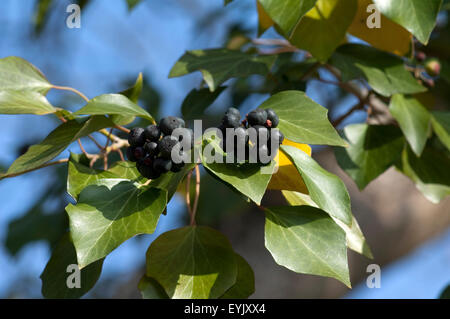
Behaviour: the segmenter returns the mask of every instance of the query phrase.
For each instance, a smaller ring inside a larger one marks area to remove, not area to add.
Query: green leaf
[[[237,267],[237,271],[236,284],[229,289],[228,289],[226,293],[219,298],[223,299],[245,299],[249,297],[254,293],[255,287],[255,280],[253,271],[251,267],[244,258],[237,254],[235,254],[236,261]]]
[[[439,299],[450,299],[450,285],[446,285],[448,286],[444,289],[442,291],[439,296]]]
[[[427,146],[421,156],[417,157],[413,152],[409,146],[403,152],[401,162],[397,164],[398,169],[407,176],[415,183],[417,187],[427,199],[434,203],[438,203],[447,196],[450,195],[450,170],[448,169],[450,166],[450,157],[448,152],[442,152],[431,147],[432,146]]]
[[[300,20],[307,12],[313,8],[317,0],[285,0],[281,5],[279,0],[258,0],[272,20],[277,23],[283,32],[287,35],[289,35],[291,31],[297,24]]]
[[[95,285],[100,276],[104,259],[99,260],[92,264],[80,270],[80,288],[68,288],[67,283],[73,283],[70,276],[75,274],[73,270],[68,271],[68,266],[77,264],[76,252],[69,233],[66,233],[54,249],[50,259],[40,277],[42,281],[42,293],[45,298],[56,298],[73,299],[82,297],[85,294]]]
[[[431,116],[427,109],[420,103],[420,101],[412,97],[396,94],[391,99],[389,107],[391,114],[398,122],[406,138],[416,155],[420,156],[425,146],[428,137],[428,133],[430,126],[430,122]]]
[[[200,50],[188,51],[181,57],[170,71],[169,78],[182,76],[197,71],[201,71],[204,79],[211,91],[215,91],[220,85],[230,78],[239,77],[244,77],[255,74],[264,75],[268,73],[277,56],[260,56],[233,50],[221,49],[211,49],[209,50]]]
[[[170,298],[177,299],[193,299],[218,298],[236,283],[237,269],[235,255],[229,242],[222,234],[206,226],[191,226],[169,231],[159,236],[150,246],[147,252],[147,276],[153,278],[162,285]]]
[[[182,113],[185,120],[193,119],[204,116],[204,111],[209,107],[226,88],[222,86],[218,88],[212,92],[207,88],[203,88],[198,90],[194,89],[187,95],[182,104]]]
[[[143,85],[143,78],[142,73],[139,73],[139,74],[133,86],[119,93],[130,99],[133,103],[137,104],[142,91]],[[113,122],[117,124],[118,125],[126,125],[134,121],[135,117],[136,116],[130,115],[120,115],[116,114],[111,116]]]
[[[241,193],[259,205],[270,181],[272,174],[260,171],[263,169],[272,172],[275,167],[275,162],[273,161],[268,166],[264,167],[257,163],[226,163],[226,157],[223,158],[223,163],[213,162],[213,158],[209,158],[207,152],[204,151],[202,155],[202,164],[211,175],[216,177],[227,185]],[[204,147],[211,145],[216,152],[223,154],[223,152],[219,145],[213,140],[207,138],[204,142]]]
[[[393,21],[399,24],[416,36],[419,41],[426,45],[431,33],[435,26],[438,13],[443,0],[429,0],[425,1],[421,0],[373,0],[379,11]]]
[[[127,2],[129,12],[130,11],[137,5],[142,1],[140,0],[126,0]]]
[[[14,91],[23,92],[27,91],[36,92],[45,95],[52,86],[38,69],[24,59],[17,57],[11,56],[1,59],[0,60],[0,91]]]
[[[350,198],[344,183],[335,175],[325,170],[309,156],[300,149],[290,146],[282,145],[281,149],[292,161],[296,167],[307,187],[312,200],[324,211],[348,225],[351,225],[352,219],[350,204]]]
[[[331,277],[337,279],[350,287],[349,271],[347,262],[346,239],[345,232],[333,221],[329,215],[317,208],[309,206],[288,206],[286,207],[272,207],[266,209],[265,238],[265,245],[277,263],[295,272],[309,274]]]
[[[104,257],[128,239],[136,235],[144,233],[150,234],[154,232],[160,215],[166,207],[167,199],[167,193],[162,190],[145,186],[123,179],[103,179],[94,184],[87,186],[80,194],[79,199],[76,205],[69,204],[66,209],[69,216],[71,233],[77,253],[78,264],[82,268]]]
[[[355,182],[360,190],[364,189],[371,181],[375,179],[389,168],[400,158],[404,145],[404,140],[403,135],[399,128],[393,125],[385,126],[379,125],[353,124],[345,127],[344,132],[345,136],[349,143],[349,148],[335,148],[335,155],[339,165]]]
[[[357,10],[357,0],[348,0],[344,1],[336,0],[318,0],[313,9],[306,14],[300,21],[295,28],[289,40],[292,44],[301,49],[308,51],[321,62],[326,62],[335,50],[345,39],[346,31],[352,22]]]
[[[426,91],[426,88],[419,84],[415,78],[405,68],[402,59],[396,56],[365,45],[351,43],[340,46],[331,58],[331,64],[337,67],[342,73],[342,78],[344,82],[359,78],[366,79],[373,90],[382,95],[388,97],[394,94],[412,94]]]
[[[283,91],[272,96],[258,107],[264,109],[271,108],[276,112],[280,119],[278,127],[288,139],[298,143],[327,145],[346,146],[345,141],[341,139],[336,131],[329,121],[326,109],[308,98],[304,92],[291,90],[293,91]]]
[[[113,126],[113,123],[107,118],[103,116],[96,116],[88,118],[78,119],[68,121],[62,124],[54,130],[39,144],[31,146],[26,153],[18,158],[11,166],[8,170],[6,174],[13,174],[18,173],[35,168],[49,161],[57,156],[73,142],[82,137],[104,128]]]
[[[106,114],[111,115],[132,116],[136,116],[144,118],[149,120],[154,121],[151,115],[146,111],[134,103],[129,99],[125,96],[120,94],[104,94],[93,99],[89,101],[86,105],[76,112],[75,111],[74,115],[104,115]]]
[[[225,6],[232,2],[234,0],[224,0],[224,4]]]
[[[352,215],[352,223],[351,228],[337,219],[331,216],[338,226],[342,228],[346,234],[346,244],[348,248],[371,259],[373,259],[372,253],[355,217]],[[304,205],[318,207],[312,200],[309,195],[304,194],[297,192],[291,191],[287,191],[283,190],[282,193],[288,203],[292,206],[300,206]]]
[[[169,299],[169,298],[163,287],[154,279],[146,276],[145,274],[141,279],[138,285],[138,288],[140,291],[143,299]]]
[[[450,149],[450,112],[437,111],[433,111],[432,114],[431,120],[432,126],[434,131],[441,141],[447,148],[449,151]]]
[[[77,199],[81,191],[87,186],[95,183],[101,179],[114,178],[134,180],[139,178],[141,176],[137,170],[134,163],[121,161],[114,163],[108,171],[91,168],[82,161],[86,161],[85,155],[71,153],[69,160],[68,168],[67,191],[74,199]]]
[[[31,91],[24,91],[22,92],[10,90],[2,91],[0,89],[0,114],[31,114],[42,115],[56,112],[56,110],[48,101],[45,96],[39,93]]]

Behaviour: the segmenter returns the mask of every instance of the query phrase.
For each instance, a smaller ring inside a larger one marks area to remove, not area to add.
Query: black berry
[[[267,119],[271,121],[271,128],[276,128],[278,126],[279,122],[279,118],[277,114],[276,114],[274,110],[269,108],[265,110],[267,114]]]
[[[153,162],[153,169],[162,173],[165,173],[171,170],[172,166],[172,162],[170,159],[166,159],[158,157]]]
[[[265,110],[261,109],[256,109],[252,111],[247,115],[248,124],[251,126],[260,125],[265,125],[267,118],[267,113]]]
[[[158,144],[155,142],[148,142],[144,145],[144,149],[149,155],[153,156],[158,154]]]
[[[222,125],[226,128],[236,128],[240,126],[240,117],[239,115],[231,114],[227,114],[223,117],[222,121]]]
[[[172,135],[168,135],[163,137],[159,143],[158,148],[162,158],[169,159],[171,158],[171,153],[174,146],[179,143],[178,139]]]
[[[145,142],[144,129],[142,128],[133,128],[130,132],[128,136],[128,141],[131,147],[132,146],[143,146]]]
[[[140,174],[144,177],[150,179],[155,179],[159,177],[160,177],[161,173],[158,171],[154,170],[152,165],[146,165],[144,162],[140,161],[137,164],[137,168]]]
[[[185,123],[183,119],[176,117],[172,116],[168,116],[168,117],[161,119],[160,124],[159,122],[159,127],[164,135],[171,135],[174,129],[179,128],[185,127]]]
[[[182,162],[180,163],[176,163],[172,162],[172,164],[171,171],[175,173],[180,172],[183,168],[185,165],[186,164]]]
[[[232,115],[236,116],[240,118],[241,116],[240,111],[236,108],[230,107],[225,113],[225,115]]]
[[[126,153],[128,160],[133,162],[137,162],[139,160],[135,157],[134,153],[135,149],[135,147],[128,147],[126,151]]]
[[[156,125],[148,125],[144,130],[144,135],[146,139],[150,141],[155,142],[159,141],[159,140],[161,136],[161,132],[160,128]]]

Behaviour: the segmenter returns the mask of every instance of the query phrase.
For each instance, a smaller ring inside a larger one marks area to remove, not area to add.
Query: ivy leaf
[[[212,49],[208,50],[201,50],[187,51],[176,63],[169,73],[169,78],[182,76],[197,71],[201,71],[204,79],[209,87],[210,91],[214,91],[223,83],[230,78],[239,77],[244,77],[255,74],[264,75],[268,73],[276,57],[268,55],[264,56],[260,56],[239,51],[223,49]]]
[[[134,180],[140,177],[140,175],[136,168],[134,163],[121,161],[114,163],[108,171],[91,168],[87,165],[84,165],[83,160],[87,160],[84,155],[71,153],[69,160],[68,167],[67,192],[76,200],[82,190],[89,185],[94,184],[100,179],[115,178]]]
[[[434,131],[441,141],[447,148],[449,151],[450,149],[450,112],[434,111],[432,114],[431,121]]]
[[[202,158],[202,164],[211,175],[216,177],[227,185],[235,189],[259,205],[264,195],[272,175],[267,173],[267,171],[273,172],[276,163],[273,160],[268,166],[264,167],[257,163],[226,163],[226,157],[223,158],[223,163],[214,162],[212,158],[209,158],[207,152],[203,151]],[[204,142],[204,147],[209,144],[215,150],[213,151],[224,154],[219,145],[213,140],[207,138]]]
[[[89,101],[86,105],[76,112],[75,111],[74,115],[103,115],[107,114],[111,115],[134,116],[138,116],[149,120],[154,121],[153,117],[146,111],[134,103],[129,99],[123,95],[119,94],[104,94],[93,99]]]
[[[376,49],[365,45],[351,43],[340,46],[331,58],[331,63],[341,71],[343,81],[348,81],[359,78],[366,79],[373,90],[382,95],[388,97],[394,94],[410,94],[423,92],[427,89],[419,84],[416,80],[405,68],[402,59],[397,56]]]
[[[127,2],[129,12],[130,11],[137,5],[142,1],[140,0],[126,0]]]
[[[353,124],[345,127],[344,132],[350,146],[344,149],[340,148],[335,148],[335,154],[339,165],[355,182],[360,190],[364,189],[371,181],[375,179],[389,168],[400,158],[404,145],[404,139],[402,133],[398,127],[391,125],[385,126],[379,125]]]
[[[283,145],[282,144],[281,149],[289,157],[296,167],[307,187],[310,195],[314,202],[324,211],[348,225],[351,225],[352,219],[350,204],[350,198],[344,183],[335,175],[325,170],[309,156],[301,150],[291,146]]]
[[[278,166],[277,172],[273,174],[268,186],[268,189],[281,190],[285,190],[296,191],[304,193],[308,193],[306,186],[302,178],[297,169],[290,159],[282,152],[279,151],[274,159]],[[293,142],[285,138],[282,145],[287,145],[295,147],[300,149],[306,153],[307,155],[311,156],[312,150],[310,146],[306,144],[301,144]]]
[[[28,91],[45,94],[52,88],[52,86],[37,68],[22,58],[11,56],[1,59],[0,60],[0,91],[14,91],[23,92]]]
[[[416,36],[419,41],[426,45],[430,35],[435,26],[438,13],[442,4],[442,0],[430,0],[426,1],[420,0],[373,0],[380,12],[393,21],[399,24]]]
[[[139,74],[133,86],[119,93],[130,99],[130,101],[136,104],[137,104],[142,91],[143,85],[143,78],[142,73],[139,73]],[[111,116],[112,121],[118,125],[126,125],[134,121],[135,117],[136,116],[130,115],[122,115],[116,114]]]
[[[169,298],[163,287],[154,279],[144,275],[141,279],[138,285],[138,288],[141,293],[143,299],[169,299]]]
[[[346,244],[348,248],[373,260],[373,256],[370,248],[365,238],[355,217],[352,215],[352,221],[351,228],[337,219],[331,216],[336,223],[346,234]],[[282,193],[288,203],[292,206],[300,206],[305,205],[319,208],[317,206],[308,195],[296,192],[283,190]]]
[[[100,276],[104,259],[99,260],[92,264],[80,270],[80,288],[68,288],[67,282],[71,282],[69,277],[74,273],[68,266],[71,265],[77,265],[77,258],[74,246],[69,233],[66,233],[53,250],[49,261],[40,277],[42,281],[42,293],[44,297],[54,299],[58,298],[71,299],[80,298],[90,290],[96,283]]]
[[[327,110],[307,97],[304,92],[291,90],[278,93],[272,96],[259,106],[259,108],[271,108],[278,114],[280,121],[278,127],[289,140],[299,143],[327,145],[346,146],[346,142],[341,139],[336,131],[329,121],[327,115]]]
[[[274,25],[274,22],[265,10],[263,6],[259,3],[261,2],[257,1],[258,22],[258,36],[260,36],[268,29]]]
[[[236,261],[237,267],[237,271],[236,284],[229,289],[228,289],[226,293],[219,298],[223,299],[245,299],[249,297],[254,293],[255,287],[255,279],[253,271],[251,267],[244,258],[237,254],[235,254]]]
[[[265,238],[265,245],[277,263],[293,271],[300,273],[324,276],[338,279],[349,287],[351,286],[347,261],[346,238],[345,232],[333,221],[329,215],[317,208],[309,206],[287,206],[285,207],[272,207],[266,209]]]
[[[222,86],[218,88],[212,92],[207,88],[203,88],[198,90],[194,89],[187,95],[182,104],[182,113],[185,120],[194,119],[203,116],[204,112],[217,98],[226,88]]]
[[[308,51],[321,62],[326,62],[335,50],[345,39],[346,32],[354,18],[357,8],[357,0],[351,0],[341,1],[339,0],[318,0],[313,9],[304,16],[296,26],[289,39],[292,44],[301,49]]]
[[[406,55],[411,50],[412,35],[408,31],[398,24],[385,17],[384,15],[380,14],[380,27],[368,28],[367,22],[368,18],[374,14],[374,12],[368,12],[368,6],[372,4],[372,0],[358,0],[358,9],[353,21],[348,30],[349,33],[367,42],[378,49],[402,56]]]
[[[434,203],[438,203],[447,196],[450,195],[450,172],[448,168],[450,165],[450,158],[447,152],[442,152],[431,147],[432,146],[427,146],[421,156],[417,157],[413,152],[409,146],[403,152],[401,162],[397,164],[398,169],[412,180],[418,189],[427,199]]]
[[[213,299],[221,296],[236,283],[237,269],[235,255],[229,242],[222,234],[206,226],[189,226],[167,232],[159,236],[150,246],[147,252],[147,276],[153,278],[163,286],[169,297],[175,299]]]
[[[409,97],[397,94],[392,97],[391,99],[389,108],[392,115],[398,122],[406,138],[416,155],[420,156],[425,146],[428,136],[428,131],[430,127],[430,122],[431,116],[427,109],[418,100],[413,97]]]
[[[82,268],[104,257],[128,239],[136,235],[144,233],[150,234],[154,232],[160,215],[166,207],[167,199],[166,191],[141,185],[124,179],[101,179],[97,183],[87,186],[80,194],[79,199],[76,205],[69,204],[66,209],[69,216],[71,233],[77,253],[78,264]]]
[[[62,124],[54,130],[39,144],[31,146],[25,154],[16,159],[8,170],[6,174],[13,174],[23,172],[27,170],[33,169],[49,161],[57,156],[73,142],[82,137],[86,136],[91,133],[104,128],[113,126],[113,123],[107,118],[103,116],[96,116],[88,118],[78,119],[68,121]]]
[[[0,89],[0,114],[30,114],[43,115],[56,112],[56,110],[48,101],[45,96],[39,93],[31,91],[22,91],[24,92],[10,90],[2,91]]]
[[[289,35],[292,30],[297,24],[304,15],[313,8],[317,0],[284,0],[281,6],[279,0],[258,0],[258,3],[260,3],[270,18],[280,27],[284,34]]]

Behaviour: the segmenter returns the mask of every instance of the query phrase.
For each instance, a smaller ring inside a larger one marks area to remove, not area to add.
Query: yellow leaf
[[[268,185],[268,189],[277,190],[286,190],[299,192],[303,193],[308,194],[308,191],[305,185],[301,176],[298,171],[294,165],[290,160],[284,153],[279,151],[275,158],[275,160],[279,166],[277,171],[272,177]],[[310,156],[311,156],[311,148],[309,145],[305,144],[296,143],[285,138],[282,145],[287,145],[295,147],[302,150]]]
[[[403,56],[409,52],[411,48],[412,34],[398,24],[390,20],[380,13],[381,17],[380,22],[381,28],[374,28],[370,29],[367,25],[367,20],[369,16],[373,14],[373,12],[367,12],[367,7],[374,2],[370,0],[358,0],[358,10],[352,23],[348,30],[349,33],[369,43],[374,47],[384,51],[390,52],[398,55]]]
[[[274,25],[274,22],[267,13],[263,7],[259,2],[260,1],[255,1],[257,2],[258,22],[259,20],[258,29],[258,36],[262,35],[269,28]]]

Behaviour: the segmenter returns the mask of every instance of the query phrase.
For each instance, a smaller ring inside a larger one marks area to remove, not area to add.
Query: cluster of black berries
[[[239,110],[235,108],[229,108],[226,112],[218,129],[222,131],[222,147],[225,152],[233,152],[236,158],[238,145],[245,145],[245,160],[249,160],[250,154],[257,154],[257,162],[264,164],[268,164],[275,156],[279,146],[284,141],[284,136],[280,130],[275,129],[279,123],[279,118],[273,109],[256,109],[247,114],[244,120],[241,122],[241,115]],[[227,142],[227,129],[235,129],[233,134],[234,142]],[[271,137],[276,143],[276,149],[272,150]],[[267,154],[266,160],[261,158],[259,154]],[[254,129],[253,134],[250,134],[250,128]],[[257,152],[251,152],[255,147]]]
[[[189,128],[185,128],[185,123],[183,119],[176,117],[171,116],[161,119],[159,125],[151,125],[144,128],[133,128],[128,135],[128,141],[130,146],[127,150],[127,156],[129,160],[137,163],[136,166],[141,175],[149,179],[155,179],[170,171],[175,172],[179,172],[185,164],[185,162],[175,163],[172,158],[172,149],[176,146],[180,147],[180,156],[183,156],[181,147],[179,144],[184,138],[188,138],[189,149],[193,147],[194,141],[193,131]],[[177,134],[179,137],[171,135],[175,129],[180,129]]]

